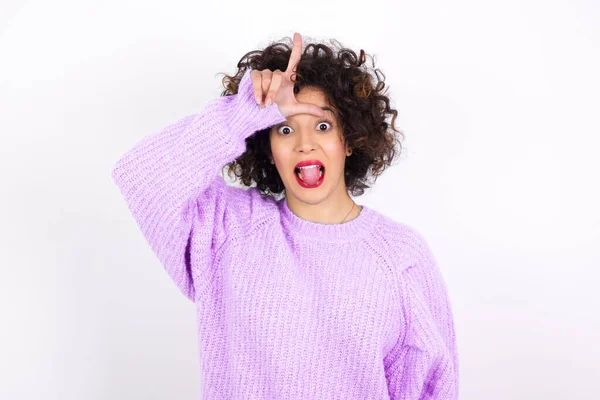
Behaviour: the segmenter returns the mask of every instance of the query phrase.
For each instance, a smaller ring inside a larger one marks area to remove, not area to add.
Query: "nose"
[[[296,146],[296,151],[306,153],[310,153],[316,149],[316,144],[314,135],[310,131],[303,130],[296,136],[297,140]]]

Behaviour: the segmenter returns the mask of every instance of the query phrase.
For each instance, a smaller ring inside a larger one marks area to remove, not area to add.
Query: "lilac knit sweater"
[[[425,240],[415,229],[392,220],[363,205],[359,216],[343,224],[320,224],[302,219],[289,210],[286,201],[263,198],[255,187],[247,190],[227,185],[220,174],[221,167],[245,152],[245,139],[257,131],[285,121],[276,104],[261,110],[255,102],[248,70],[241,81],[238,94],[214,99],[199,113],[189,115],[144,138],[118,160],[111,174],[147,242],[181,292],[195,303],[198,328],[198,351],[202,380],[202,399],[458,399],[458,358],[452,313],[446,287],[433,255]]]

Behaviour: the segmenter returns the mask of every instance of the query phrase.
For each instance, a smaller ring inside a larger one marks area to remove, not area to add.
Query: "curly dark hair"
[[[397,110],[391,108],[384,81],[385,77],[379,69],[375,69],[375,60],[361,49],[358,57],[353,50],[343,47],[336,39],[330,39],[331,46],[321,43],[310,43],[306,45],[294,75],[294,93],[298,93],[303,86],[317,87],[323,90],[328,101],[335,111],[340,121],[345,141],[353,151],[346,159],[344,170],[346,188],[354,196],[361,195],[393,161],[403,148],[397,133],[403,138],[403,133],[397,129],[394,124],[398,114]],[[261,195],[275,197],[286,190],[275,165],[270,163],[272,157],[269,132],[268,128],[257,132],[246,139],[246,151],[235,160],[225,165],[229,177],[233,173],[247,186],[252,186],[254,181]],[[223,73],[222,84],[225,89],[220,96],[236,95],[242,77],[249,67],[256,70],[286,71],[294,40],[286,37],[279,41],[270,43],[264,50],[253,50],[244,55],[237,64],[238,71],[233,77]],[[366,65],[367,57],[371,57],[371,70]],[[390,124],[385,121],[391,116]]]

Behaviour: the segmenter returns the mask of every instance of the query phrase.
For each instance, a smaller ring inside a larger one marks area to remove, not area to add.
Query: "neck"
[[[355,203],[346,192],[341,198],[336,198],[330,197],[316,204],[312,204],[304,202],[296,198],[292,195],[286,194],[286,198],[289,209],[297,216],[307,221],[324,224],[339,224],[347,222],[357,217],[362,208]]]

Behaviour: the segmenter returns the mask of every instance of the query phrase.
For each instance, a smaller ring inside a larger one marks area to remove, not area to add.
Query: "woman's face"
[[[316,204],[330,197],[341,199],[348,196],[344,178],[344,171],[345,159],[348,154],[344,141],[342,130],[336,117],[326,100],[325,94],[320,88],[312,87],[303,87],[295,96],[298,102],[315,104],[325,110],[325,117],[320,117],[310,114],[298,114],[288,117],[286,122],[273,126],[270,131],[270,141],[273,158],[271,162],[275,164],[286,190],[286,194],[291,195],[306,203]],[[324,167],[322,182],[316,187],[305,187],[299,182],[295,171],[298,163],[307,160],[316,160],[321,162]]]

